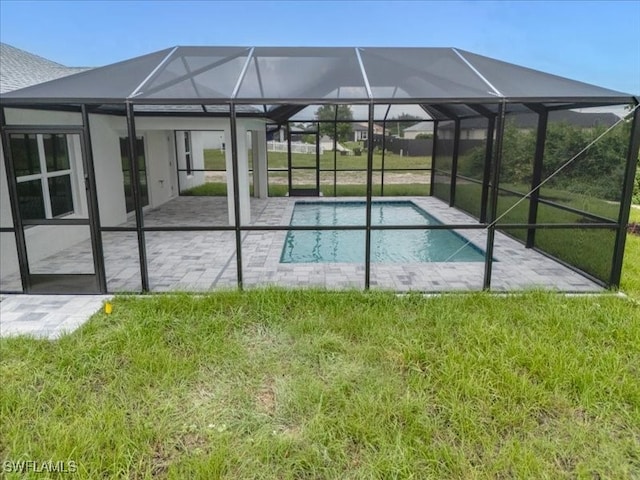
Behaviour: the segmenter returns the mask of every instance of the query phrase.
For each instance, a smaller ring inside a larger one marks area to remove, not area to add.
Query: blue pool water
[[[471,244],[466,245],[452,259],[446,260],[468,241],[451,230],[372,230],[371,235],[371,262],[380,263],[452,262],[477,262],[484,261],[484,252]],[[281,263],[333,263],[337,262],[354,263],[365,262],[365,231],[349,231],[333,230],[317,231],[288,231],[281,256]],[[364,227],[366,223],[366,203],[361,201],[351,202],[296,202],[290,225],[295,226],[310,226],[360,225]],[[372,205],[372,225],[438,225],[442,223],[409,201],[374,201]]]

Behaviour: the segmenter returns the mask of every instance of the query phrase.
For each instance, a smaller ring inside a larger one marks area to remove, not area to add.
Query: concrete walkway
[[[0,299],[0,337],[5,337],[19,335],[27,335],[38,338],[54,340],[66,333],[72,332],[85,323],[91,316],[102,308],[104,301],[113,298],[109,295],[3,295]]]

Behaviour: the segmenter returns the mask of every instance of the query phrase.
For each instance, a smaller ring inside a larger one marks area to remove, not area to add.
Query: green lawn
[[[615,296],[571,297],[541,292],[495,297],[485,293],[431,297],[374,292],[335,293],[309,290],[260,290],[202,295],[161,295],[115,298],[113,315],[98,313],[82,329],[55,342],[21,338],[0,339],[0,461],[75,461],[79,471],[73,475],[5,474],[3,478],[255,479],[414,478],[454,479],[507,478],[638,478],[640,471],[640,248],[640,237],[628,234],[622,288],[635,302]],[[473,202],[478,192],[462,187],[459,201]],[[565,237],[565,254],[576,239]],[[640,210],[633,209],[631,221],[640,221]],[[502,212],[512,200],[501,198]],[[525,212],[514,210],[512,218],[520,218]],[[597,246],[588,255],[598,255]]]
[[[407,183],[405,184],[384,184],[384,196],[426,196],[429,192],[429,183]],[[180,194],[188,196],[225,196],[227,191],[226,184],[218,182],[209,182],[184,191]],[[362,184],[338,184],[336,187],[336,196],[366,196],[366,185]],[[282,197],[288,194],[288,185],[272,184],[269,187],[269,197]],[[334,190],[333,185],[321,184],[320,190],[324,196],[334,196]],[[373,186],[372,194],[377,196],[381,194],[381,188],[379,184]],[[250,193],[253,194],[253,186],[250,184]],[[308,188],[313,188],[313,185],[307,185]],[[305,187],[303,184],[298,186]]]
[[[625,249],[625,255],[622,276],[621,289],[626,293],[640,301],[640,236],[628,234]],[[632,208],[630,214],[630,222],[640,223],[640,207],[636,206],[636,208]]]
[[[4,460],[74,460],[80,469],[71,478],[335,479],[340,478],[633,478],[640,472],[640,317],[637,305],[615,296],[570,298],[541,292],[502,298],[479,294],[428,298],[377,293],[326,293],[314,291],[261,290],[242,293],[116,298],[113,315],[98,314],[79,331],[54,342],[18,338],[1,340],[0,456]],[[6,478],[51,478],[36,474]]]
[[[421,170],[411,170],[430,168],[431,157],[403,157],[390,153],[385,153],[385,170],[388,174],[385,180],[384,195],[391,196],[412,196],[429,194],[428,172]],[[337,172],[337,196],[366,196],[366,171],[354,172],[347,170],[352,169],[361,170],[367,168],[367,160],[366,151],[360,156],[347,156],[337,155],[337,168],[348,172]],[[211,181],[204,184],[181,192],[182,195],[197,196],[215,196],[226,195],[226,184],[218,181]],[[269,196],[286,196],[289,190],[284,184],[288,176],[287,172],[271,171],[269,175]],[[220,150],[209,149],[204,151],[206,169],[217,171],[225,171],[225,153]],[[270,169],[286,169],[288,165],[287,153],[283,152],[268,152],[268,164]],[[321,172],[321,191],[324,196],[334,196],[333,179],[333,172]],[[315,155],[293,154],[292,164],[296,167],[315,167]],[[313,181],[313,172],[309,170],[297,170],[294,182],[298,188],[314,187],[311,185],[303,185],[307,181]],[[334,153],[327,151],[320,156],[320,170],[334,170]],[[425,181],[421,183],[403,180],[399,183],[388,176],[396,173],[413,174],[419,177],[424,175]],[[374,177],[373,195],[381,195],[380,174],[375,172]],[[382,165],[382,155],[377,151],[374,155],[374,169],[380,169]],[[250,151],[247,158],[251,158]]]
[[[549,253],[578,267],[601,280],[608,281],[611,267],[612,251],[615,235],[613,230],[593,229],[574,230],[541,229],[536,232],[536,246]],[[576,208],[587,208],[590,212],[616,219],[618,205],[604,201],[562,191],[552,191],[554,197],[566,205]],[[518,223],[528,223],[529,201],[525,200],[510,211],[511,207],[519,201],[520,197],[503,192],[498,199],[498,216],[502,217],[497,224]],[[479,216],[479,210],[481,194],[481,185],[470,183],[456,185],[456,206]],[[538,213],[538,223],[577,223],[586,222],[583,216],[540,203]],[[522,240],[526,239],[527,232],[524,228],[519,230],[504,230],[511,235]],[[449,193],[447,184],[436,187],[436,192]]]
[[[385,155],[385,169],[399,168],[403,169],[430,168],[431,164],[431,157],[414,157],[400,156],[387,151]],[[361,156],[349,155],[340,155],[339,151],[336,158],[338,169],[367,169],[367,154],[364,150]],[[204,153],[205,169],[216,170],[226,170],[225,152],[218,149],[206,149]],[[287,168],[288,160],[286,152],[268,152],[268,165],[270,169]],[[292,162],[293,166],[315,166],[316,159],[315,155],[303,154],[292,154]],[[334,169],[334,151],[325,151],[320,157],[320,169]],[[374,154],[374,170],[382,167],[382,154],[376,150]],[[252,159],[250,150],[247,158]]]

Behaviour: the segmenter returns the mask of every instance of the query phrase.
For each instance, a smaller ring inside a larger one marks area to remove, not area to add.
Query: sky
[[[466,1],[429,2],[425,1],[255,1],[251,2],[197,1],[30,1],[0,0],[0,41],[68,66],[100,66],[177,45],[306,46],[393,46],[454,47],[562,76],[640,96],[640,0],[598,2],[594,1],[502,1],[498,2]]]

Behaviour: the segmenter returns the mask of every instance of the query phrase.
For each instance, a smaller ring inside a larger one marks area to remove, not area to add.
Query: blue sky
[[[634,94],[640,94],[640,0],[614,1],[514,2],[366,2],[314,2],[301,0],[284,2],[127,1],[37,2],[0,0],[0,40],[69,66],[99,66],[176,45],[387,46],[452,46],[548,72]]]

